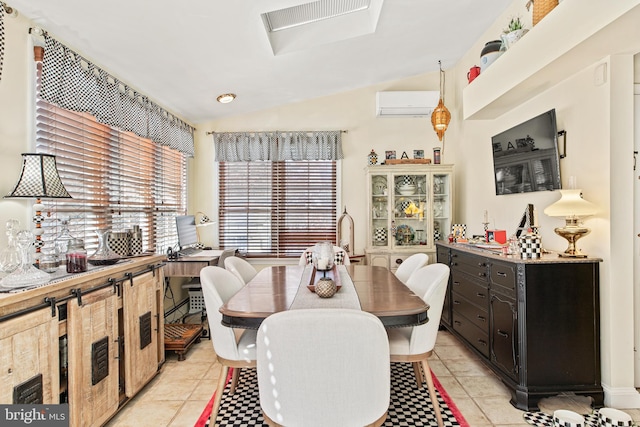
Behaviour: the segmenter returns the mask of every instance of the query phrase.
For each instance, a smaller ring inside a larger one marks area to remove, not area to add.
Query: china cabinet
[[[368,265],[382,266],[395,270],[402,261],[412,254],[422,252],[430,255],[430,262],[435,262],[435,241],[448,238],[453,220],[453,165],[402,164],[400,165],[376,165],[367,167],[368,209],[368,236],[366,254]]]

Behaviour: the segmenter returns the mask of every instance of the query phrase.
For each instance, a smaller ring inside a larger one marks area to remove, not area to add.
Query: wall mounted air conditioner
[[[380,117],[421,117],[430,116],[433,110],[437,106],[439,99],[439,91],[385,91],[376,93],[376,115]]]

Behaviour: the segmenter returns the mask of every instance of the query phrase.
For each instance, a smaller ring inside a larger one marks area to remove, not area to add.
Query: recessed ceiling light
[[[220,95],[216,98],[218,102],[223,103],[229,103],[233,101],[236,97],[236,95],[232,93],[228,93]]]

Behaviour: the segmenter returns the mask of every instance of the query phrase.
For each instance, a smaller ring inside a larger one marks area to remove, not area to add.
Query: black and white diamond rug
[[[417,389],[412,368],[410,363],[392,363],[391,368],[391,402],[388,412],[388,417],[383,425],[391,427],[416,427],[437,425],[426,384],[421,389]],[[234,395],[230,395],[230,380],[227,383],[215,425],[223,427],[238,426],[265,426],[260,408],[256,373],[254,369],[243,369]],[[445,426],[470,427],[442,386],[434,375],[434,381]],[[209,416],[211,412],[213,401],[213,396],[197,422],[195,427],[209,426]]]

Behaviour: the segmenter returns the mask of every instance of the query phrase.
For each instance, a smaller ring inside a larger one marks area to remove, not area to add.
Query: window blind
[[[336,161],[257,161],[253,162],[219,162],[219,234],[221,247],[236,247],[247,252],[248,257],[299,257],[303,250],[320,241],[335,241],[335,231],[337,211]]]
[[[65,110],[39,98],[36,101],[36,152],[56,155],[60,177],[73,199],[45,200],[45,211],[51,212],[51,217],[43,224],[45,248],[53,248],[53,242],[61,229],[60,219],[70,217],[70,233],[75,237],[84,239],[90,255],[97,247],[96,229],[108,228],[114,231],[127,231],[137,224],[142,229],[144,250],[163,251],[177,243],[175,215],[186,212],[186,155],[172,148],[98,122],[90,114]]]

